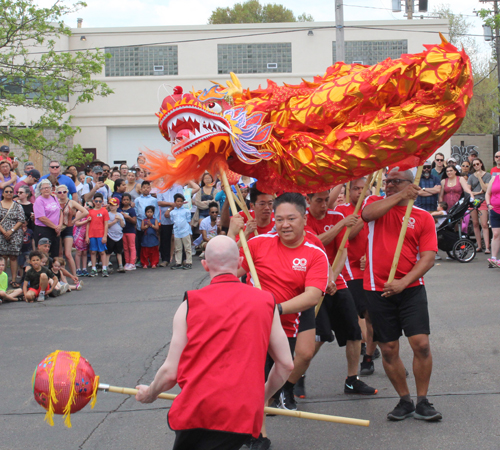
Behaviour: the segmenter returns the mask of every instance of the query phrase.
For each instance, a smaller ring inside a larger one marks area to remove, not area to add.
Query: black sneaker
[[[183,269],[183,268],[182,264],[175,264],[171,266],[170,269],[172,270]]]
[[[372,395],[377,394],[378,390],[371,387],[362,381],[357,377],[352,383],[348,383],[347,378],[344,384],[344,392],[347,394],[351,394]]]
[[[271,448],[271,442],[269,438],[261,436],[263,435],[261,434],[258,439],[253,439],[253,440],[249,448],[252,450],[267,450]]]
[[[295,386],[294,389],[294,395],[299,398],[304,399],[306,398],[305,383],[305,375],[303,375],[298,381]]]
[[[360,365],[360,376],[368,376],[373,374],[374,372],[374,365],[373,358],[371,357],[367,357],[366,354],[363,358],[363,360]]]
[[[401,399],[397,405],[391,412],[387,414],[387,419],[393,421],[400,421],[405,419],[414,415],[415,411],[415,407],[413,401],[408,402],[408,401]]]
[[[440,412],[436,411],[432,404],[426,399],[417,403],[414,418],[419,420],[432,421],[437,421],[442,419],[442,415]]]
[[[373,357],[372,355],[373,359],[378,359],[381,355],[381,353],[377,346],[374,352]]]
[[[279,408],[287,410],[297,410],[297,405],[294,396],[294,392],[293,385],[291,388],[285,386],[282,390],[280,394],[279,403]]]
[[[361,343],[361,350],[360,355],[363,356],[366,354],[366,345],[365,343]]]

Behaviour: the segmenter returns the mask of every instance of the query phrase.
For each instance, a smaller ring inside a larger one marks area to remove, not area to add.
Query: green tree
[[[71,35],[71,31],[63,22],[63,17],[87,5],[80,1],[70,6],[65,6],[58,0],[50,7],[44,8],[38,7],[34,0],[0,0],[0,140],[18,144],[24,147],[25,151],[35,150],[39,152],[55,151],[67,156],[71,162],[80,162],[86,159],[80,146],[70,147],[67,143],[79,130],[71,125],[71,111],[79,104],[92,101],[96,96],[106,96],[113,92],[105,83],[92,79],[92,75],[100,74],[105,63],[105,54],[98,50],[70,51],[57,51],[59,41]]]
[[[212,13],[208,21],[209,24],[223,24],[246,23],[267,23],[290,22],[298,22],[313,21],[312,16],[305,13],[295,17],[292,10],[288,9],[282,5],[276,4],[271,4],[261,5],[259,0],[249,0],[242,3],[237,3],[231,8],[228,7],[224,8],[218,7]]]

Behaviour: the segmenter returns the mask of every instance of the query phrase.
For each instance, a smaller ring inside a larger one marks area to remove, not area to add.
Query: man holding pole
[[[236,276],[242,261],[234,241],[223,235],[212,239],[207,245],[202,266],[210,273],[211,284],[197,291],[188,291],[174,318],[172,339],[167,359],[159,370],[150,386],[138,385],[137,400],[143,403],[151,403],[163,392],[170,389],[178,383],[183,390],[174,401],[168,416],[169,426],[177,433],[173,450],[239,449],[250,436],[258,437],[263,421],[263,405],[284,383],[294,366],[273,296],[269,293],[240,283]],[[268,350],[275,363],[264,385],[264,367]]]
[[[442,419],[441,413],[437,412],[426,398],[432,369],[432,358],[429,340],[430,329],[427,299],[423,276],[434,265],[437,243],[434,221],[428,212],[416,207],[412,209],[405,238],[403,244],[394,281],[388,283],[393,257],[397,250],[398,238],[408,203],[416,199],[421,188],[413,183],[414,179],[411,171],[398,172],[396,168],[388,173],[386,180],[386,198],[371,196],[366,199],[362,217],[368,224],[369,229],[366,266],[364,276],[364,284],[369,314],[373,324],[374,340],[378,341],[382,352],[384,369],[400,398],[398,405],[387,416],[389,420],[403,420],[408,417],[429,421],[436,421]],[[399,356],[399,340],[403,330],[407,337],[414,354],[413,367],[417,390],[417,404],[415,409],[407,384],[405,368]]]

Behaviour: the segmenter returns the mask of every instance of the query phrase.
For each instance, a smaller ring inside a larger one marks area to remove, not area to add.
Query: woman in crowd
[[[485,246],[485,254],[490,254],[489,228],[488,223],[487,205],[484,201],[489,182],[491,179],[491,174],[486,172],[482,159],[476,158],[472,161],[474,173],[469,176],[468,183],[475,199],[482,201],[482,202],[478,209],[472,209],[470,216],[472,218],[475,237],[476,237],[477,249],[478,253],[482,251],[481,238],[481,229],[482,229]]]
[[[469,176],[470,168],[470,162],[467,160],[461,164],[461,176],[467,181]]]
[[[75,262],[72,256],[73,238],[73,227],[75,223],[89,214],[88,210],[83,207],[80,203],[68,198],[68,188],[64,185],[59,185],[56,192],[63,217],[62,227],[60,235],[64,249],[64,255],[68,263],[71,274],[76,276],[76,267]]]
[[[470,189],[470,188],[464,178],[459,176],[460,174],[455,165],[450,165],[446,167],[441,184],[441,191],[439,195],[439,202],[446,202],[448,206],[448,211],[461,197],[464,192],[468,193],[473,201],[474,198]]]
[[[10,264],[12,276],[11,287],[18,288],[21,286],[16,282],[17,268],[18,266],[17,259],[21,252],[21,248],[23,239],[23,232],[21,228],[25,220],[25,216],[23,208],[13,200],[14,190],[12,186],[6,186],[3,190],[2,200],[0,202],[0,256],[10,259]]]
[[[196,223],[198,223],[205,218],[209,216],[209,209],[208,205],[214,200],[217,193],[217,190],[214,184],[214,180],[212,176],[207,172],[202,176],[201,185],[200,183],[201,188],[199,192],[197,193],[193,199],[193,203],[197,208],[198,217],[196,222],[196,212],[195,215],[195,219]]]
[[[80,172],[79,172],[76,178],[75,184],[79,201],[81,202],[81,197],[82,199],[81,192],[84,186],[85,174],[86,173],[82,171]]]
[[[131,170],[129,170],[127,174],[126,181],[127,181],[126,185],[125,192],[129,193],[132,199],[132,202],[135,202],[135,199],[140,196],[140,185],[136,180],[136,176],[135,171]]]
[[[120,178],[119,178],[114,181],[114,191],[112,197],[117,198],[119,201],[121,206],[122,202],[122,197],[125,192],[126,194],[126,189],[127,185],[126,181]]]
[[[59,237],[61,232],[63,217],[59,202],[55,197],[51,195],[52,185],[50,179],[42,179],[38,184],[36,190],[36,199],[34,204],[35,226],[35,244],[38,245],[38,241],[43,237],[48,238],[51,243],[50,250],[50,256],[53,258],[59,256]]]
[[[490,216],[490,225],[492,229],[493,236],[491,244],[492,255],[489,261],[490,265],[495,266],[500,268],[499,252],[500,250],[500,174],[491,179],[488,185],[485,197]]]
[[[26,222],[29,229],[34,230],[34,220],[33,207],[33,203],[31,203],[30,198],[32,194],[29,187],[30,186],[25,186],[27,185],[19,187],[18,194],[17,203],[20,204],[24,211],[25,217]]]

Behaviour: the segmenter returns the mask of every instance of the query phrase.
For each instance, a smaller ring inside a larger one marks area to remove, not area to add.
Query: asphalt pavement
[[[33,399],[31,378],[36,365],[48,354],[57,349],[78,351],[89,360],[102,383],[133,388],[140,383],[148,384],[166,357],[171,337],[173,316],[186,290],[199,288],[209,281],[196,256],[192,270],[141,269],[125,274],[114,274],[107,278],[85,279],[84,289],[36,304],[14,303],[0,305],[1,358],[0,449],[24,450],[46,448],[55,450],[90,449],[151,450],[171,448],[175,434],[168,428],[166,417],[170,402],[161,399],[150,405],[142,405],[129,396],[99,392],[94,410],[89,405],[71,417],[73,428],[65,428],[62,417],[56,416],[53,428],[43,421],[45,412]],[[345,352],[334,343],[324,346],[312,363],[306,378],[307,399],[299,401],[299,410],[371,420],[370,427],[362,427],[279,417],[268,418],[268,432],[275,450],[315,449],[382,449],[386,450],[465,449],[498,450],[500,446],[500,269],[488,269],[485,255],[480,253],[472,263],[463,264],[453,261],[439,261],[426,277],[431,319],[431,343],[434,360],[429,399],[444,416],[440,423],[426,423],[412,419],[394,423],[386,420],[386,415],[399,401],[384,372],[380,359],[375,361],[376,372],[363,380],[378,389],[380,393],[371,397],[348,396],[343,393],[343,383],[346,373]],[[403,361],[411,373],[412,356],[406,339],[401,338]],[[413,374],[408,381],[412,395],[416,396]]]

